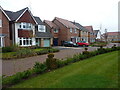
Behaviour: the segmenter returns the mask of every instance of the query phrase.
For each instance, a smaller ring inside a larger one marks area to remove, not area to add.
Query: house
[[[52,38],[51,34],[47,32],[46,31],[45,25],[43,25],[43,24],[40,19],[41,18],[35,17],[34,17],[28,7],[26,8],[25,8],[21,10],[14,12],[6,10],[4,10],[4,11],[9,18],[10,18],[9,25],[10,40],[13,46],[13,44],[16,44],[22,47],[32,46],[36,46],[47,47],[51,46]]]
[[[34,15],[34,17],[38,24],[35,25],[35,34],[36,44],[37,46],[46,47],[51,47],[49,46],[53,45],[53,37],[49,30],[47,30],[45,25],[41,20],[39,17],[35,17]]]
[[[95,36],[94,31],[92,26],[84,26],[88,31],[89,32],[88,35],[88,42],[91,43],[95,42]]]
[[[62,42],[67,41],[72,41],[76,43],[76,42],[80,40],[79,32],[79,28],[75,25],[69,21],[68,20],[56,17],[55,17],[53,21],[52,21],[55,25],[59,26],[59,35],[58,44],[61,45],[62,45]]]
[[[53,44],[54,46],[58,46],[59,43],[58,42],[60,35],[59,37],[60,33],[59,31],[60,31],[59,25],[58,27],[54,22],[53,24],[53,22],[48,20],[44,20],[44,22],[46,26],[46,29],[47,27],[48,31],[50,31],[50,32],[53,36],[54,37],[53,40]]]
[[[102,41],[112,42],[119,41],[120,41],[120,32],[108,32],[106,33],[105,33],[101,35],[102,39]]]
[[[86,41],[88,44],[88,30],[80,24],[76,22],[71,22],[79,28],[79,32],[80,36],[79,34],[80,38],[80,41]]]
[[[2,7],[0,5],[0,47],[10,46],[10,36],[9,27],[9,23],[10,19],[4,11]]]
[[[96,41],[101,41],[101,34],[100,30],[94,30],[95,40]]]

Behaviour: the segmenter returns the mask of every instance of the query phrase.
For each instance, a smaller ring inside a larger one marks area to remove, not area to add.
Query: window
[[[4,47],[4,37],[0,37],[0,47]]]
[[[70,28],[70,32],[72,33],[72,28]]]
[[[23,23],[20,23],[19,27],[20,29],[24,29],[31,30],[32,28],[32,24],[31,23],[27,23],[21,22]]]
[[[54,33],[58,33],[58,29],[54,29]]]
[[[75,27],[74,32],[77,33],[77,29]]]
[[[45,32],[45,28],[46,29],[44,25],[38,25],[38,31],[41,32]]]
[[[2,20],[0,18],[0,27],[2,27]]]
[[[24,46],[31,46],[32,44],[32,39],[30,38],[20,38],[19,41],[19,45]]]

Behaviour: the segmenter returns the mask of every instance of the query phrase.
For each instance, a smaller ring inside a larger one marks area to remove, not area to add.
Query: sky
[[[17,11],[26,7],[29,7],[31,11],[34,16],[37,16],[41,18],[41,20],[49,20],[51,21],[55,18],[53,17],[57,17],[69,20],[70,21],[74,21],[79,23],[84,26],[87,26],[92,25],[94,30],[98,30],[101,26],[101,32],[104,33],[106,28],[108,32],[118,31],[118,4],[119,0],[0,0],[0,5],[1,5],[3,9],[13,11]]]

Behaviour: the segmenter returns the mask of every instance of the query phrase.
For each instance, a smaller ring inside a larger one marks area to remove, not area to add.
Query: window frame
[[[45,25],[38,25],[38,31],[41,32],[46,32],[46,28]]]

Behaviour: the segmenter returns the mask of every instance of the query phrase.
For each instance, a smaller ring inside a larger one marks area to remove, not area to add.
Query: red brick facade
[[[24,22],[29,23],[36,24],[36,23],[30,14],[28,10],[21,16],[23,17],[19,17],[21,18],[16,22]]]
[[[19,28],[18,33],[18,37],[25,37],[26,38],[33,37],[33,31],[31,30],[32,31],[24,30],[20,30]]]
[[[10,46],[10,41],[9,28],[9,20],[8,19],[2,11],[0,9],[0,18],[2,21],[2,27],[0,27],[0,34],[4,34],[5,35],[4,40],[4,46]]]

